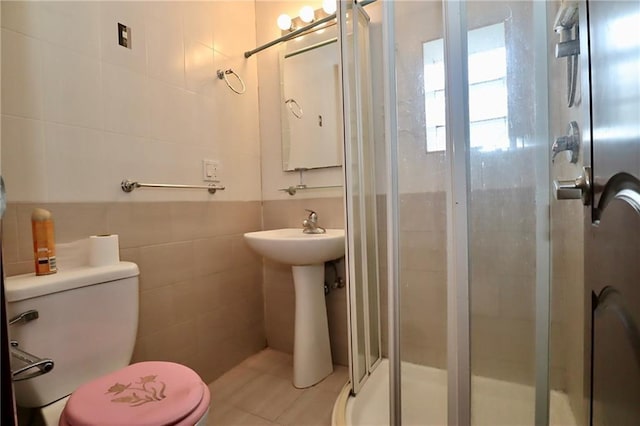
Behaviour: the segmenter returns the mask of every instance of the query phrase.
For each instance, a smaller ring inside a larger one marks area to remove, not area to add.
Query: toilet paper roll
[[[119,248],[118,235],[112,234],[114,235],[105,235],[89,236],[89,262],[90,266],[104,266],[116,264],[120,262],[119,253]]]

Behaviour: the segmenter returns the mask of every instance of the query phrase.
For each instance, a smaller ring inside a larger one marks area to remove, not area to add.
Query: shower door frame
[[[468,148],[470,144],[467,37],[467,17],[466,2],[458,0],[449,1],[443,0],[444,48],[446,116],[446,150],[447,178],[446,187],[447,230],[447,421],[449,425],[471,425],[471,366],[469,274],[470,269],[469,248],[469,233],[470,175],[469,171],[470,155]]]
[[[387,229],[387,296],[389,380],[389,424],[395,426],[402,425],[400,330],[400,312],[399,261],[399,202],[398,139],[397,135],[398,121],[397,100],[395,20],[395,7],[392,2],[388,2],[383,5],[382,45],[383,53],[383,61],[386,65],[383,71],[384,99],[384,122],[386,143]]]
[[[362,55],[357,54],[360,38],[369,33],[359,27],[362,18],[368,23],[370,19],[360,4],[350,0],[338,1],[337,17],[339,25],[338,41],[340,53],[340,64],[343,92],[342,98],[344,143],[344,166],[345,182],[349,183],[358,182],[358,204],[362,217],[357,221],[353,214],[353,195],[349,186],[345,184],[344,200],[346,224],[347,252],[345,259],[348,278],[348,294],[349,348],[351,392],[357,394],[371,373],[382,360],[380,316],[377,315],[376,335],[378,355],[374,360],[371,349],[370,309],[369,284],[368,262],[374,262],[377,269],[378,261],[378,243],[376,234],[372,237],[375,248],[374,259],[368,259],[367,216],[364,212],[366,208],[366,182],[365,173],[369,172],[371,183],[374,183],[372,196],[376,198],[374,169],[364,171],[364,147],[363,126],[367,125],[369,138],[373,138],[373,127],[371,121],[363,125],[363,107],[371,119],[372,114],[370,102],[363,106],[362,83],[357,77],[355,82],[350,82],[349,54],[353,52],[353,74],[360,77],[362,67],[366,65],[361,63]],[[358,357],[359,339],[356,286],[362,286],[363,301],[364,351],[364,375],[359,378],[360,364]],[[361,236],[360,241],[360,248],[364,261],[362,265],[358,265],[350,259],[349,253],[354,253],[356,246],[352,230],[357,227]],[[353,158],[350,144],[354,131],[357,142],[357,158]],[[347,23],[350,18],[352,23],[352,49],[350,52]],[[359,164],[357,177],[350,166],[355,160]],[[356,114],[354,126],[349,115],[353,104]],[[362,282],[358,282],[356,268],[361,268]],[[380,311],[379,297],[375,297],[375,310]],[[355,11],[355,19],[346,17],[349,10]],[[376,210],[372,211],[372,222],[377,223]],[[376,273],[375,282],[376,291],[379,291],[378,275]],[[352,83],[355,99],[351,99],[351,88]],[[371,100],[371,86],[367,99]]]

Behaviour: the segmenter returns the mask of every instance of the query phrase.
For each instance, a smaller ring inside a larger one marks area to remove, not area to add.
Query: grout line
[[[283,352],[266,348],[232,368],[229,372],[240,369],[245,369],[250,370],[258,374],[255,379],[247,381],[238,388],[235,392],[237,393],[241,392],[255,380],[262,378],[274,379],[278,381],[286,381],[293,389],[293,385],[289,379],[276,375],[271,372],[267,372],[262,369],[247,365],[247,360],[253,358],[259,366],[272,370],[287,364],[289,362],[283,362],[285,358],[269,359],[269,354],[278,353],[285,353]],[[261,415],[248,410],[237,405],[224,398],[218,399],[218,406],[225,404],[245,414],[265,420],[274,426],[284,426],[284,423],[279,422],[286,413],[297,405],[301,397],[309,391],[309,389],[313,389],[333,395],[337,397],[337,393],[322,387],[318,384],[311,388],[305,389],[300,389],[299,394],[290,403],[286,405],[278,415],[272,420]]]
[[[281,413],[275,418],[274,422],[280,423],[278,422],[286,412],[287,413],[290,409],[294,407],[298,401],[303,395],[307,393],[308,389],[308,388],[302,390],[298,396],[287,406],[283,409]],[[281,423],[280,424],[284,425],[284,423]]]

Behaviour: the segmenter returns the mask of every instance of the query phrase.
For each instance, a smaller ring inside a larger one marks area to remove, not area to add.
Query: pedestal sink
[[[292,265],[295,293],[295,302],[294,368],[293,383],[296,388],[304,388],[314,385],[333,372],[324,291],[324,262],[342,257],[345,253],[344,230],[334,229],[327,229],[325,234],[304,234],[301,228],[273,230],[245,233],[244,237],[250,247],[261,255],[274,261]]]

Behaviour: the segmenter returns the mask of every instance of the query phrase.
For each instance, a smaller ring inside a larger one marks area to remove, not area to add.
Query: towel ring
[[[244,94],[246,89],[244,81],[241,78],[236,72],[231,69],[223,70],[218,69],[217,72],[217,77],[222,80],[224,80],[228,87],[234,92],[238,94]],[[242,87],[238,91],[229,81],[227,77],[229,75],[234,75]]]
[[[285,102],[291,112],[297,119],[301,119],[304,114],[302,109],[295,99],[291,98],[290,98],[285,101]],[[294,104],[297,110],[298,111],[294,110]]]

